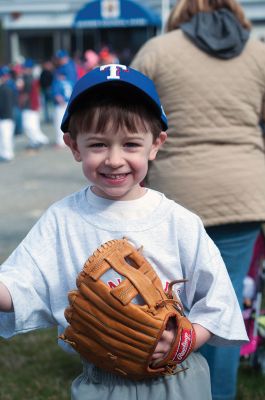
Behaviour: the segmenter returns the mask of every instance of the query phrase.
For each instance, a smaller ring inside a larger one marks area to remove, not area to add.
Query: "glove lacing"
[[[168,289],[166,293],[167,299],[160,300],[156,305],[156,308],[160,308],[167,305],[168,304],[173,304],[174,307],[179,311],[182,316],[184,316],[184,309],[181,303],[176,297],[176,296],[173,292],[173,286],[178,283],[181,283],[189,281],[186,279],[182,279],[180,280],[174,280],[169,283]]]
[[[176,363],[172,361],[169,361],[167,365],[165,367],[165,372],[164,370],[163,375],[175,375],[181,372],[183,372],[187,370],[189,368],[185,367],[181,368],[176,368]]]

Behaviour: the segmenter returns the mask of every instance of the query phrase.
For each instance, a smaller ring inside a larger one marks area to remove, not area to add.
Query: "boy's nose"
[[[108,152],[107,157],[105,161],[105,164],[114,168],[116,168],[123,164],[123,160],[122,153],[121,149],[114,147],[116,148],[110,148]]]

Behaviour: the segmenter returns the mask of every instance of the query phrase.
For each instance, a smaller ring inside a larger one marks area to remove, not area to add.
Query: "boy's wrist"
[[[199,324],[195,323],[193,324],[192,324],[196,334],[196,342],[193,351],[197,351],[200,347],[209,341],[213,334],[208,330]]]

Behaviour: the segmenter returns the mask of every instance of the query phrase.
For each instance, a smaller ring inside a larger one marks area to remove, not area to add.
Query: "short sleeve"
[[[14,312],[8,313],[0,313],[0,335],[6,338],[18,333],[23,333],[35,329],[49,327],[55,324],[49,305],[49,292],[44,278],[31,256],[23,244],[21,244],[0,268],[0,280],[8,289],[12,298],[14,308]]]
[[[186,286],[186,291],[185,295],[189,310],[189,318],[192,323],[197,323],[209,330],[213,335],[208,344],[221,346],[236,345],[243,345],[248,339],[242,314],[238,301],[225,265],[218,249],[206,232],[200,222],[198,243],[191,268],[191,278]]]
[[[65,257],[61,253],[60,241],[62,241],[58,232],[56,218],[52,211],[47,211],[34,226],[25,238],[10,256],[0,267],[0,280],[7,288],[10,292],[14,308],[14,312],[8,313],[0,312],[0,336],[7,338],[16,334],[38,329],[45,328],[66,323],[63,312],[67,302],[67,292],[71,286],[74,287],[74,276],[69,277],[64,271],[65,264],[63,261]]]

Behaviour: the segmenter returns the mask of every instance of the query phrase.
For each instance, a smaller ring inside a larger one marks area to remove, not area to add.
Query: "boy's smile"
[[[116,184],[116,183],[118,184],[126,178],[129,174],[130,173],[116,174],[108,174],[102,173],[101,175],[111,182],[112,184]]]
[[[153,142],[153,137],[151,133],[142,133],[138,132],[134,133],[130,133],[124,129],[119,129],[119,131],[114,133],[111,130],[105,133],[84,133],[78,135],[75,142],[67,133],[65,136],[65,142],[71,149],[76,160],[82,163],[83,171],[85,176],[92,185],[93,192],[101,197],[118,200],[132,200],[141,197],[145,192],[144,188],[139,185],[145,177],[147,172],[149,160],[154,160],[158,150],[166,138],[166,133],[162,132],[157,139]]]

